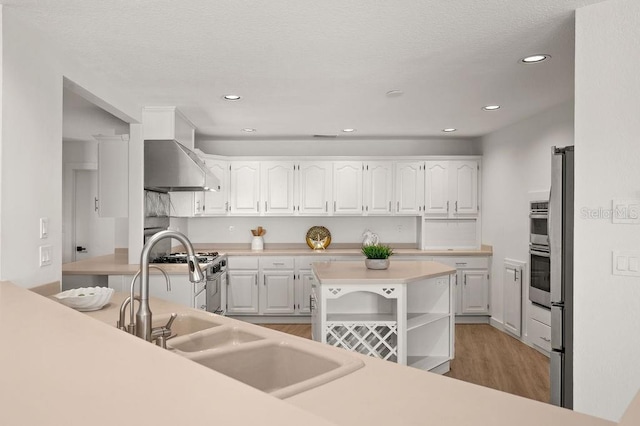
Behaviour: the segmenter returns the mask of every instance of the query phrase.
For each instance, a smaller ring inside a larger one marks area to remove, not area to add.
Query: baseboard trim
[[[489,324],[489,317],[485,315],[479,315],[475,316],[471,315],[455,315],[455,324]]]

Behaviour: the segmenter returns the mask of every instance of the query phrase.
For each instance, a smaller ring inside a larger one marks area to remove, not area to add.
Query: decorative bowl
[[[85,312],[98,310],[105,306],[110,301],[115,289],[103,287],[87,287],[68,290],[55,295],[53,296],[61,303],[79,311]]]
[[[388,269],[388,268],[390,264],[390,260],[388,258],[386,259],[365,259],[365,264],[368,269],[381,270]]]

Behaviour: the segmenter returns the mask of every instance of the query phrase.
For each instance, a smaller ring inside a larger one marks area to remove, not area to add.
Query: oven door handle
[[[548,214],[546,213],[530,213],[529,217],[533,219],[548,219]]]

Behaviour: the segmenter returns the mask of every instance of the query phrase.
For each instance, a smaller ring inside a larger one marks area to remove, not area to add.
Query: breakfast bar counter
[[[85,314],[7,282],[0,282],[0,333],[3,343],[0,353],[0,425],[81,425],[148,424],[152,425],[205,424],[212,422],[233,425],[262,424],[295,425],[360,425],[383,424],[414,425],[435,424],[443,426],[477,424],[535,426],[544,425],[581,426],[610,426],[614,423],[557,407],[355,353],[350,353],[298,337],[284,334],[258,326],[154,299],[149,302],[154,315],[186,314],[220,322],[244,331],[268,336],[272,339],[306,348],[312,352],[330,351],[359,358],[365,366],[342,377],[284,399],[279,399],[190,360],[118,330],[115,326],[120,303],[127,294],[116,292],[111,302],[101,310]]]

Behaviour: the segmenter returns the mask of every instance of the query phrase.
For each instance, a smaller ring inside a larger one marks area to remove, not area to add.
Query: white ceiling
[[[315,134],[337,134],[346,138],[405,137],[409,138],[443,136],[441,129],[451,126],[460,129],[448,137],[470,137],[483,135],[529,116],[573,97],[574,9],[602,0],[324,0],[272,0],[264,2],[231,0],[119,0],[0,0],[30,17],[39,30],[68,54],[80,56],[89,69],[101,74],[111,85],[123,88],[143,105],[176,105],[196,124],[200,138],[302,138]],[[520,65],[519,59],[533,53],[549,53],[553,59],[536,65]],[[481,111],[482,105],[499,103],[503,108],[494,112]],[[233,102],[222,100],[224,94],[239,94],[243,99]],[[397,98],[385,96],[389,90],[402,90],[405,94]],[[346,135],[340,131],[344,128],[357,128],[357,133]],[[251,135],[240,130],[248,127],[258,130]]]

